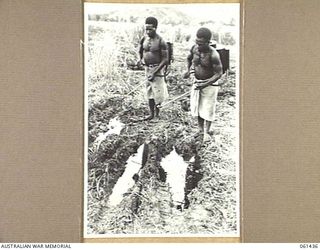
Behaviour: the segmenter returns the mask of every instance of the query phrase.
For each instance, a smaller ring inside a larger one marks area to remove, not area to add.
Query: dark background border
[[[0,65],[1,99],[0,103],[1,135],[0,161],[1,171],[0,242],[82,242],[83,148],[83,72],[80,40],[83,35],[82,0],[40,0],[5,0],[0,2],[0,28],[1,32]],[[319,168],[320,156],[319,110],[320,102],[319,73],[320,29],[319,25],[320,5],[319,0],[246,0],[244,4],[244,40],[242,54],[242,130],[242,242],[319,242],[320,222],[320,172]]]

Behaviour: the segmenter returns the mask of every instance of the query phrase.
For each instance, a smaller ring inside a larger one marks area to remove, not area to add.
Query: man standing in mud
[[[159,110],[158,106],[165,101],[168,97],[168,93],[166,84],[164,78],[164,68],[168,62],[168,52],[166,42],[156,32],[157,27],[158,23],[157,19],[153,17],[148,17],[145,21],[146,36],[143,37],[141,41],[139,50],[140,60],[137,64],[145,63],[146,83],[146,94],[148,101],[150,111],[150,115],[142,120],[150,120],[155,117],[159,117]]]
[[[198,117],[198,124],[200,132],[203,136],[203,140],[206,141],[210,139],[209,131],[215,115],[215,109],[219,87],[218,81],[222,75],[222,66],[219,54],[214,48],[210,46],[210,42],[212,34],[208,28],[201,27],[197,32],[196,44],[191,48],[190,53],[187,58],[187,71],[182,77],[187,78],[190,76],[191,66],[193,66],[194,72],[194,83],[192,87],[190,104],[191,108],[191,115]]]

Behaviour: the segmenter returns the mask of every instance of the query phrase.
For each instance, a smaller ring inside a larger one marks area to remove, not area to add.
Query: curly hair
[[[145,24],[152,24],[156,29],[158,25],[158,20],[154,17],[147,17],[145,21]]]
[[[208,28],[202,27],[199,30],[198,28],[197,35],[196,33],[197,38],[203,38],[207,40],[208,41],[210,41],[212,36],[212,33]]]

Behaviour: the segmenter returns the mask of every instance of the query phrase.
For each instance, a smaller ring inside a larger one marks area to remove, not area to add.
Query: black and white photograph
[[[84,150],[84,238],[142,237],[240,237],[240,110],[239,106],[240,74],[240,3],[158,4],[84,3],[84,48],[85,92],[84,109],[85,115]]]

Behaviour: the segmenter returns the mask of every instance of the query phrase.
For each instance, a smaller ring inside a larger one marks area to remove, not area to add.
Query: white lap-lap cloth
[[[194,116],[199,116],[204,119],[208,121],[214,121],[216,108],[217,96],[219,90],[219,86],[209,86],[204,88],[200,90],[195,90],[196,85],[194,84],[193,84],[191,92],[190,102],[191,110],[191,115]],[[195,82],[193,83],[196,83],[196,79]]]
[[[164,80],[164,74],[163,69],[156,74],[161,76],[156,76],[153,81],[146,80],[146,95],[147,99],[154,99],[156,105],[163,103],[168,97],[168,93],[167,86]],[[147,78],[154,69],[154,67],[146,67],[145,71],[146,75]]]

